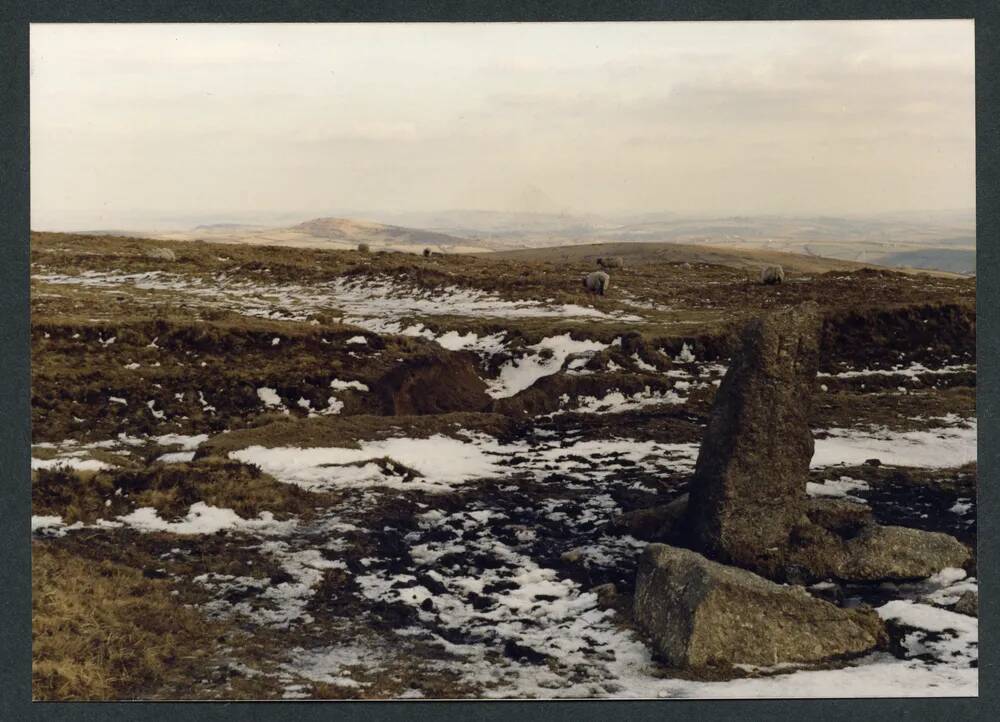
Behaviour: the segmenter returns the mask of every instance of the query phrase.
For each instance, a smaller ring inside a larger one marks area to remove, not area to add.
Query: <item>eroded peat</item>
[[[676,262],[628,266],[606,297],[585,297],[576,281],[589,264],[333,251],[286,252],[268,248],[35,234],[32,251],[33,434],[32,489],[36,595],[35,696],[42,698],[192,697],[253,698],[812,696],[846,683],[858,694],[968,694],[976,691],[976,619],[953,611],[964,593],[977,591],[975,562],[923,582],[868,588],[829,578],[811,586],[812,593],[848,606],[870,601],[895,632],[891,648],[819,669],[721,669],[694,679],[653,655],[631,617],[637,558],[647,539],[620,523],[621,515],[674,502],[687,490],[713,396],[727,368],[734,328],[761,311],[817,299],[824,315],[822,358],[812,429],[817,440],[808,493],[865,503],[880,522],[947,532],[976,547],[975,281],[879,271],[831,271],[768,288],[748,283],[742,269]],[[79,650],[58,642],[72,616],[57,600],[79,582],[55,570],[67,566],[93,581],[89,603],[143,645],[172,614],[185,623],[140,675],[104,675],[100,685],[63,678]],[[117,604],[104,578],[155,587],[155,611]],[[175,261],[153,260],[145,251],[153,244],[174,249]],[[199,637],[191,618],[212,626]],[[191,664],[164,664],[171,654]]]

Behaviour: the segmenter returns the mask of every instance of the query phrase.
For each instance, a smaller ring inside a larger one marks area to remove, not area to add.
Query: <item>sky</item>
[[[974,43],[972,20],[922,21],[483,24],[33,24],[31,28],[31,227],[41,230],[184,228],[199,222],[266,222],[270,219],[471,209],[613,215],[667,212],[683,215],[840,215],[973,208],[975,204]]]

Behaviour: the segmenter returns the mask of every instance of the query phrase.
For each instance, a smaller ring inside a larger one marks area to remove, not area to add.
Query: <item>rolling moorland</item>
[[[975,278],[864,267],[858,262],[700,244],[623,244],[472,254],[363,253],[351,248],[306,248],[55,233],[32,233],[32,327],[33,687],[35,699],[186,699],[571,697],[904,696],[977,694],[977,618],[955,610],[964,593],[976,591]],[[811,424],[816,441],[807,493],[866,505],[879,522],[949,533],[971,548],[972,562],[922,581],[899,580],[866,586],[829,578],[810,583],[808,592],[842,606],[871,605],[890,627],[890,643],[873,653],[817,667],[723,668],[697,674],[672,668],[653,653],[631,616],[636,567],[646,534],[624,521],[631,512],[671,502],[686,492],[715,391],[727,368],[736,329],[752,317],[807,300],[817,301],[823,316],[820,368]],[[609,250],[626,258],[605,296],[588,296],[579,281]],[[787,282],[769,287],[754,282],[761,263],[781,262]],[[328,223],[323,232],[343,235],[351,229]]]
[[[349,250],[364,242],[376,249],[410,251],[428,246],[439,252],[456,253],[523,250],[532,248],[606,244],[686,244],[734,250],[738,253],[773,251],[874,265],[975,274],[975,211],[936,212],[849,218],[821,216],[797,217],[768,216],[690,217],[667,213],[617,217],[563,213],[519,213],[488,211],[447,211],[438,213],[396,213],[374,212],[346,217],[321,217],[289,225],[271,224],[211,223],[169,232],[117,232],[113,235],[137,235],[173,240],[193,240]]]

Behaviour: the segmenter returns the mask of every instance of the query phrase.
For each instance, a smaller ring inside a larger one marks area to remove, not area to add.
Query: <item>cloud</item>
[[[330,205],[427,212],[468,202],[472,186],[477,204],[500,206],[529,184],[572,208],[597,212],[685,210],[704,212],[840,212],[974,205],[974,77],[972,24],[959,21],[884,22],[523,24],[477,25],[166,25],[32,26],[32,209],[38,221],[64,213],[85,214],[89,208],[152,209],[159,215],[205,215],[216,209],[274,210]]]

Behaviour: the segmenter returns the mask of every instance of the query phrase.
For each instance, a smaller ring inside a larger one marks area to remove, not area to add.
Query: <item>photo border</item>
[[[904,717],[916,719],[986,719],[997,705],[997,644],[981,646],[979,697],[791,700],[408,701],[338,702],[332,707],[320,702],[180,702],[32,703],[30,665],[30,463],[29,148],[29,24],[35,22],[277,22],[730,20],[974,18],[976,25],[976,81],[977,315],[982,324],[977,336],[978,477],[981,482],[977,507],[981,637],[993,642],[998,604],[996,520],[1000,517],[1000,494],[994,484],[1000,449],[996,433],[1000,393],[997,374],[1000,357],[1000,160],[997,91],[1000,74],[1000,3],[975,1],[755,0],[729,2],[593,0],[582,2],[522,0],[507,2],[367,2],[188,0],[180,2],[78,0],[74,1],[9,0],[0,11],[0,63],[4,93],[0,109],[0,202],[3,260],[0,264],[0,380],[0,473],[5,502],[0,505],[0,543],[8,552],[0,569],[3,594],[0,645],[5,663],[0,666],[0,719],[288,720],[349,719],[449,720],[568,719],[801,719],[806,715],[815,721]]]

